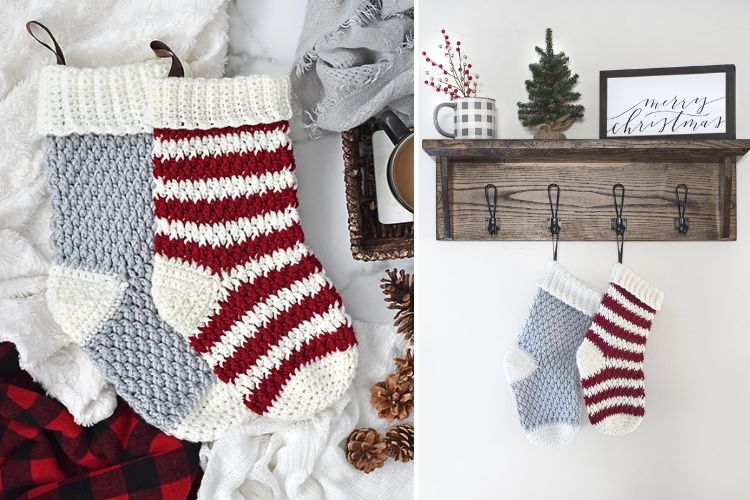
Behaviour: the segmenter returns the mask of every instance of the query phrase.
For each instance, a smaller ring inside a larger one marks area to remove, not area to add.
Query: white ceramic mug
[[[464,97],[448,102],[439,104],[434,110],[433,119],[434,126],[441,135],[451,138],[467,139],[471,138],[480,139],[490,139],[495,137],[495,113],[496,107],[494,99],[481,97]],[[448,133],[440,127],[438,120],[439,111],[446,106],[454,109],[454,133]]]

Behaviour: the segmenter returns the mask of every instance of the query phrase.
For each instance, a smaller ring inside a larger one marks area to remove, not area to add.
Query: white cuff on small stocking
[[[549,261],[538,282],[538,287],[570,306],[575,308],[587,315],[592,316],[596,313],[603,293],[595,287],[578,278],[572,274],[556,261]]]
[[[627,290],[648,306],[657,311],[661,309],[664,293],[660,290],[652,286],[629,269],[621,264],[614,264],[609,281]]]

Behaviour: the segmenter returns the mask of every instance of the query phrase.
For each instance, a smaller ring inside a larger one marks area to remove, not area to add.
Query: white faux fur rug
[[[55,63],[54,56],[30,37],[24,28],[27,21],[36,20],[46,25],[56,37],[64,52],[68,65],[81,67],[106,66],[143,61],[154,57],[148,45],[153,38],[163,40],[188,64],[193,76],[222,77],[226,57],[228,24],[224,0],[138,1],[90,0],[4,1],[0,23],[0,340],[13,342],[18,348],[21,365],[50,395],[64,403],[79,424],[90,425],[110,416],[116,404],[114,391],[101,377],[78,347],[64,338],[47,310],[44,294],[49,258],[49,209],[46,188],[46,172],[42,163],[41,138],[36,131],[36,106],[38,75],[41,67]]]
[[[359,344],[359,363],[354,381],[342,398],[330,407],[307,420],[296,422],[280,422],[261,417],[250,423],[235,426],[212,444],[204,444],[201,450],[201,459],[205,472],[198,495],[199,500],[230,499],[279,500],[351,500],[406,499],[413,498],[414,462],[403,463],[388,460],[384,466],[367,475],[357,470],[347,461],[344,445],[349,434],[356,428],[371,427],[384,434],[390,426],[405,423],[413,424],[413,419],[389,423],[379,418],[370,402],[370,388],[395,370],[394,357],[403,357],[406,346],[404,338],[391,326],[360,322],[355,320],[353,324]]]

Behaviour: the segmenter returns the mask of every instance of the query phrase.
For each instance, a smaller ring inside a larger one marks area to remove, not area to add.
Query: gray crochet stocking
[[[582,400],[575,354],[590,324],[601,297],[601,293],[572,275],[555,261],[549,263],[539,282],[539,288],[523,328],[515,344],[507,354],[504,362],[505,372],[513,390],[519,419],[527,438],[536,445],[544,447],[564,446],[574,437],[580,426],[580,412]]]
[[[191,348],[186,339],[159,318],[150,293],[153,249],[153,228],[151,156],[152,135],[143,122],[143,84],[158,69],[157,65],[133,65],[129,66],[85,70],[60,66],[46,68],[42,75],[40,98],[40,123],[47,136],[46,160],[52,209],[51,232],[53,263],[50,273],[47,296],[51,312],[66,334],[80,344],[115,387],[119,395],[149,423],[182,439],[202,441],[215,439],[231,425],[254,416],[237,397],[232,396],[218,381],[205,361]]]

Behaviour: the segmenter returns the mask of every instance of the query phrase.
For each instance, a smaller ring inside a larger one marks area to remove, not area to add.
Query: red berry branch
[[[460,41],[456,41],[454,46],[444,28],[441,32],[445,41],[437,46],[443,51],[446,63],[442,64],[429,57],[426,51],[421,52],[429,66],[423,83],[438,92],[448,95],[451,100],[461,97],[467,97],[476,96],[478,84],[479,75],[470,71],[472,66],[468,61],[468,56],[462,52]]]

